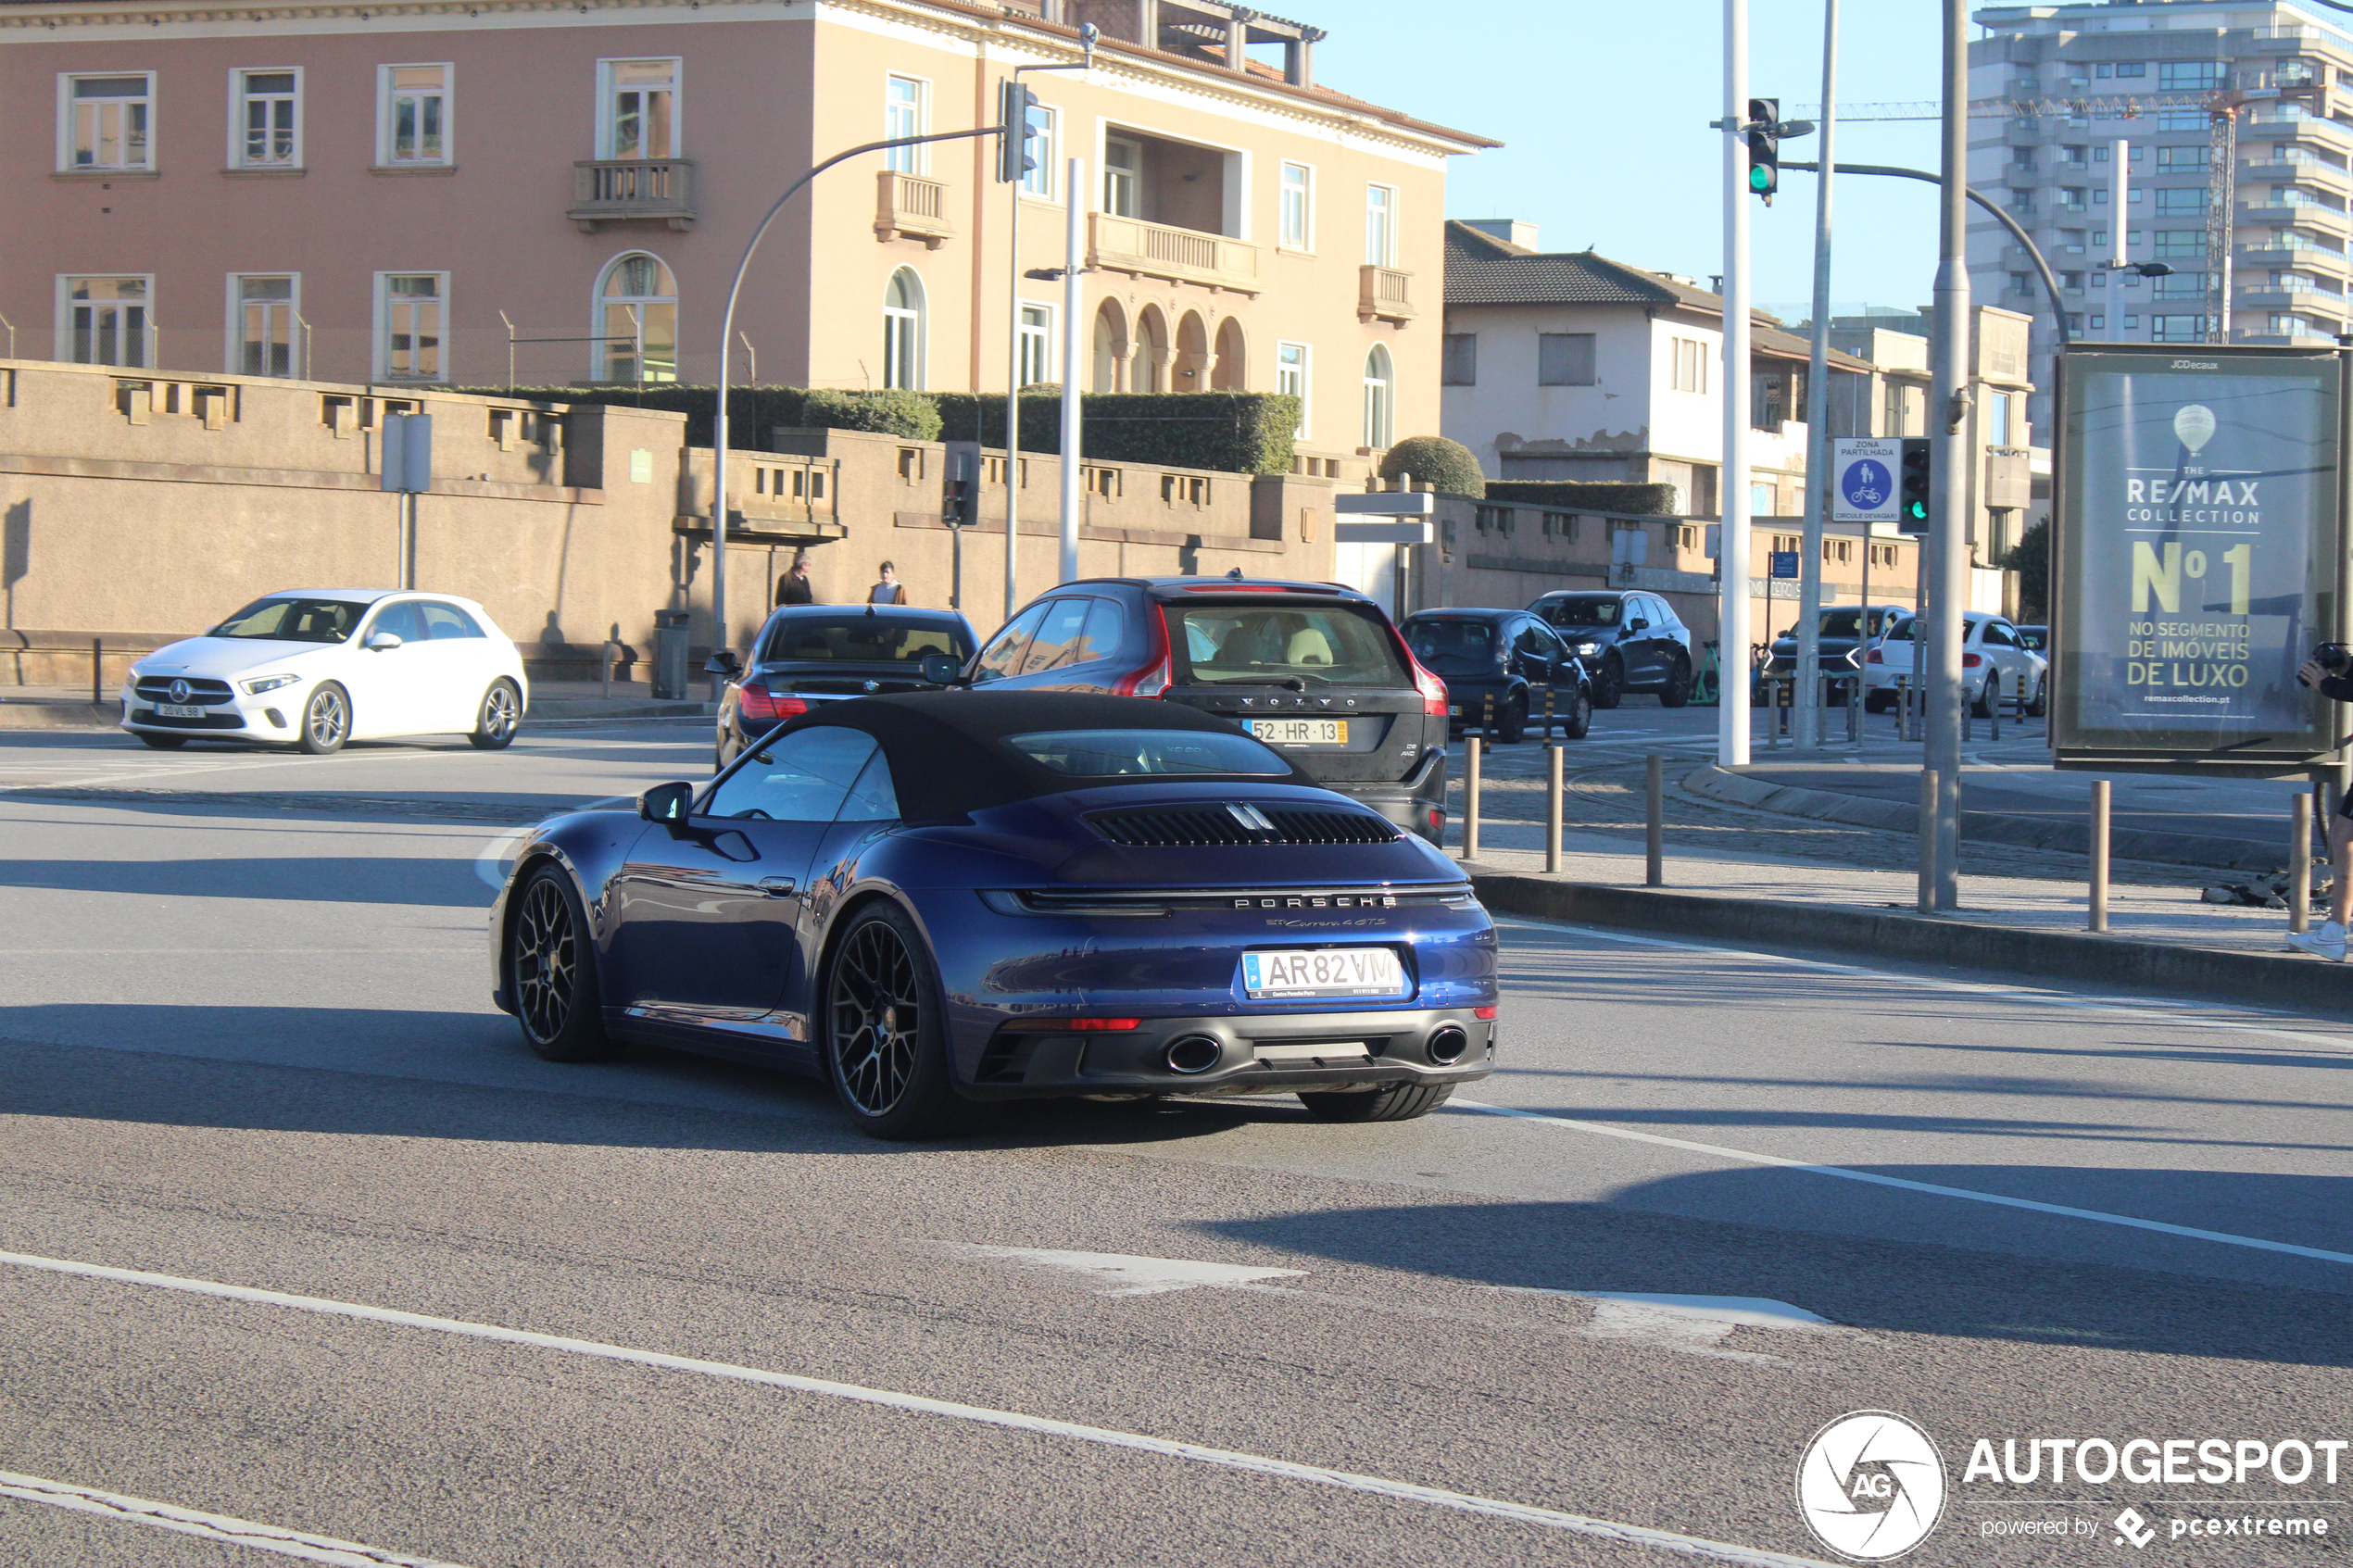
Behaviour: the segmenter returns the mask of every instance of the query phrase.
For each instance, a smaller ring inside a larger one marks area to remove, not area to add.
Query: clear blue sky
[[[1504,148],[1451,161],[1448,218],[1513,217],[1538,223],[1545,250],[1594,248],[1617,260],[1706,280],[1721,269],[1720,133],[1705,128],[1721,111],[1722,0],[1290,0],[1280,13],[1329,30],[1315,54],[1317,80],[1332,88],[1506,143]],[[1850,177],[1839,182],[1832,298],[1906,308],[1929,302],[1937,237],[1933,186],[1913,182]],[[1847,104],[1931,100],[1939,91],[1938,7],[1919,1],[1843,0],[1839,99]],[[1751,92],[1780,96],[1785,112],[1820,97],[1822,0],[1751,0]],[[1814,176],[1787,170],[1773,208],[1752,214],[1756,301],[1802,303],[1811,296]],[[1919,122],[1847,124],[1839,133],[1839,159],[1935,168],[1935,124]],[[1785,157],[1814,158],[1818,137],[1785,143]]]

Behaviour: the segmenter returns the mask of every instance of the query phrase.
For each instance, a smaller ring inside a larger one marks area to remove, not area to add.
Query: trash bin
[[[652,674],[654,697],[658,700],[686,700],[688,696],[688,612],[679,611],[661,611],[655,614],[656,646]]]

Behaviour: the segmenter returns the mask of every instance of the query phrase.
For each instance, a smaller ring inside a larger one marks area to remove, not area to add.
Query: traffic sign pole
[[[1727,767],[1743,766],[1750,760],[1750,618],[1749,459],[1751,322],[1749,317],[1749,194],[1746,177],[1748,0],[1724,0],[1724,144],[1723,461],[1719,488],[1718,763]]]
[[[1831,485],[1841,478],[1825,459],[1828,450],[1828,346],[1831,268],[1838,13],[1839,0],[1825,0],[1819,159],[1822,171],[1818,177],[1809,376],[1807,394],[1807,480],[1804,548],[1797,626],[1797,681],[1794,746],[1802,750],[1818,749],[1821,742],[1819,661],[1819,638],[1825,521]]]
[[[1966,240],[1969,86],[1967,44],[1968,0],[1944,0],[1944,73],[1941,257],[1934,291],[1932,517],[1924,552],[1928,557],[1926,709],[1923,715],[1924,770],[1935,782],[1932,822],[1932,908],[1943,912],[1957,908],[1957,838],[1962,734],[1962,633],[1970,484],[1961,432],[1967,419],[1970,288],[1963,247]]]

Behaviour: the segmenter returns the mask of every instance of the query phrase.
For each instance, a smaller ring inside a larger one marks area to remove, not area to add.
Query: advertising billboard
[[[2059,373],[2060,446],[2052,546],[2052,746],[2060,766],[2154,766],[2252,774],[2288,773],[2335,757],[2343,710],[2298,684],[2296,672],[2317,644],[2338,639],[2343,554],[2337,472],[2342,369],[2335,352],[2240,347],[2101,345],[2066,350]]]

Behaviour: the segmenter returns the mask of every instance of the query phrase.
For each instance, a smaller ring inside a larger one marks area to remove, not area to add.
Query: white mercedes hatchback
[[[134,663],[124,686],[122,727],[151,746],[172,749],[194,738],[292,745],[315,755],[334,752],[351,739],[462,733],[479,748],[508,746],[527,708],[528,687],[519,650],[476,602],[451,596],[376,590],[322,590],[280,593],[255,601],[206,633],[158,648]]]

